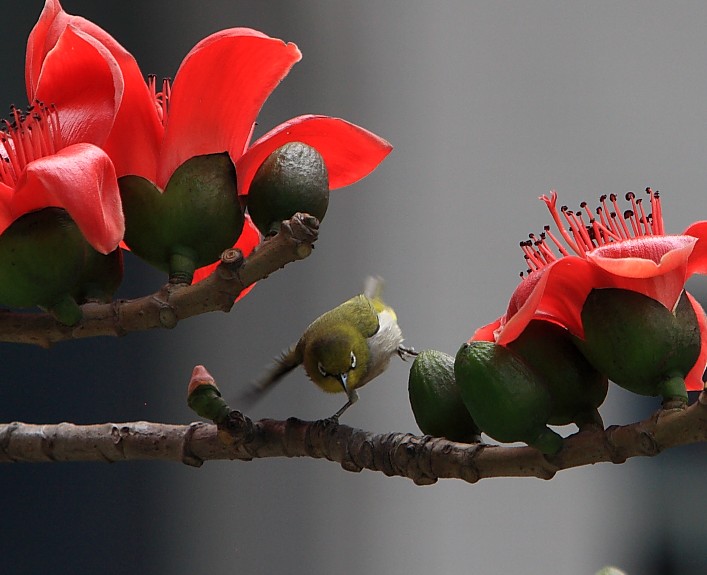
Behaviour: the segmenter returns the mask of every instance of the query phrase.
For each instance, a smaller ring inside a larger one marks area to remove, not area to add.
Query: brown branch
[[[279,233],[260,244],[249,257],[244,259],[238,250],[230,249],[225,251],[221,258],[221,263],[209,277],[193,285],[168,284],[154,294],[131,300],[120,300],[105,304],[88,303],[82,306],[83,318],[77,325],[70,327],[60,324],[50,314],[0,311],[0,342],[28,343],[47,347],[58,341],[99,336],[121,336],[131,332],[159,328],[174,328],[181,319],[212,311],[230,311],[235,299],[244,289],[290,263],[307,257],[311,252],[318,233],[319,221],[308,214],[296,214],[291,219],[283,222]]]
[[[332,420],[306,422],[292,418],[285,421],[264,420],[253,422],[235,410],[221,427],[205,423],[174,425],[141,422],[77,426],[69,423],[46,425],[14,423],[0,425],[0,462],[169,460],[199,467],[204,461],[224,459],[248,460],[269,457],[302,457],[323,458],[336,462],[349,472],[367,469],[409,478],[418,484],[431,484],[442,478],[459,478],[472,483],[487,477],[533,477],[549,479],[559,470],[602,462],[622,463],[628,458],[638,456],[654,456],[668,448],[707,441],[707,392],[702,392],[696,402],[688,407],[661,410],[644,421],[624,426],[588,429],[567,438],[563,448],[556,456],[546,457],[534,448],[455,443],[443,439],[399,433],[375,434],[341,425]]]

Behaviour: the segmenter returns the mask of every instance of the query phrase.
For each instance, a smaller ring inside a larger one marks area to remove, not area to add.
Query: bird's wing
[[[393,309],[384,302],[382,298],[382,294],[384,285],[384,280],[379,276],[368,276],[365,281],[363,295],[370,299],[372,301],[375,311],[379,313],[386,311],[392,314],[393,318],[397,321],[397,317]]]
[[[351,318],[355,321],[356,327],[364,337],[368,338],[374,335],[379,330],[379,321],[378,314],[373,301],[364,295],[358,295],[341,305],[350,307],[350,311],[345,316]]]
[[[260,379],[255,382],[234,402],[236,409],[240,410],[249,408],[253,405],[260,399],[277,383],[288,373],[294,369],[302,363],[302,359],[301,350],[297,344],[293,344],[276,358],[268,370],[264,373]]]

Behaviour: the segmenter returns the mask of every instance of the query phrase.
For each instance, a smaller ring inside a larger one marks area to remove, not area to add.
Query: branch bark
[[[68,423],[41,425],[14,422],[0,425],[0,463],[17,462],[167,460],[197,466],[208,460],[249,460],[268,457],[301,457],[324,458],[338,463],[347,471],[373,470],[392,476],[406,477],[421,485],[434,483],[440,478],[458,478],[471,483],[490,477],[534,477],[550,480],[557,471],[602,462],[622,463],[630,457],[656,455],[669,448],[707,441],[707,392],[702,392],[695,403],[688,407],[661,410],[646,420],[629,425],[587,429],[567,438],[561,451],[556,456],[544,456],[534,448],[455,443],[439,438],[398,433],[376,434],[342,425],[331,419],[311,422],[291,418],[285,421],[265,420],[254,422],[235,410],[222,426],[199,422],[188,425],[174,425],[144,422],[114,423],[81,426]]]
[[[311,253],[318,234],[319,220],[309,215],[299,213],[282,223],[279,233],[261,243],[247,259],[238,250],[230,249],[223,252],[220,264],[209,277],[193,285],[167,284],[156,293],[132,300],[120,300],[105,304],[87,303],[82,306],[83,318],[77,325],[71,327],[60,324],[50,314],[42,313],[0,311],[0,342],[27,343],[47,347],[59,341],[99,336],[122,336],[130,332],[159,328],[174,328],[180,320],[196,315],[213,311],[229,312],[236,298],[243,290],[293,261],[304,259]]]

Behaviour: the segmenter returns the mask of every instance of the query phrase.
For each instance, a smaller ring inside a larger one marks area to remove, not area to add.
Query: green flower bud
[[[254,223],[264,236],[278,233],[281,221],[291,218],[297,212],[308,213],[321,221],[327,210],[329,198],[329,184],[327,168],[322,157],[316,149],[301,142],[289,142],[271,153],[257,171],[249,188],[247,199],[247,209]]]
[[[489,436],[501,442],[523,441],[547,454],[555,454],[562,447],[562,437],[550,429],[546,425],[551,414],[552,404],[550,393],[540,377],[512,350],[491,342],[475,341],[462,345],[455,358],[454,373],[463,401],[479,428]]]
[[[536,373],[540,375],[550,394],[552,407],[548,423],[552,425],[565,425],[570,423],[583,424],[589,422],[602,424],[597,409],[606,397],[608,386],[608,378],[595,369],[579,351],[575,346],[568,331],[556,324],[540,320],[532,320],[520,336],[507,347],[517,353]]]
[[[217,423],[224,422],[231,410],[225,401],[222,397],[213,377],[209,373],[203,366],[199,365],[194,367],[188,388],[187,402],[189,407],[200,416]]]
[[[454,377],[454,357],[434,350],[423,350],[416,357],[410,369],[408,385],[409,398],[415,419],[421,431],[426,434],[466,443],[476,442],[480,441],[480,432],[463,402]]]
[[[244,224],[244,216],[237,196],[235,168],[227,152],[193,157],[176,169],[163,192],[147,179],[132,175],[118,178],[126,224],[125,241],[134,253],[156,267],[167,272],[172,280],[188,283],[192,280],[194,270],[217,261],[223,251],[233,246],[240,235]]]
[[[698,322],[693,308],[684,291],[673,313],[659,302],[638,292],[612,288],[592,289],[583,307],[581,314],[585,336],[583,340],[575,338],[575,343],[585,356],[596,368],[621,387],[638,394],[687,400],[684,378],[698,359],[701,341]]]
[[[0,235],[0,304],[12,307],[41,307],[53,313],[57,320],[67,325],[75,325],[81,318],[81,311],[71,294],[83,267],[85,254],[91,248],[72,219],[65,210],[58,208],[45,208],[21,216]]]

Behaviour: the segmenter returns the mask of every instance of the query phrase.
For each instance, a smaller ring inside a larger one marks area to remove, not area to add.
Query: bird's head
[[[307,373],[314,383],[327,392],[345,392],[348,396],[350,391],[357,388],[367,372],[369,360],[369,350],[365,337],[353,327],[347,325],[329,329],[312,337],[305,351],[304,358],[304,366]]]

